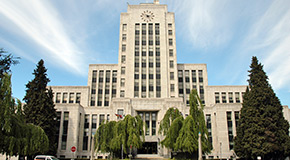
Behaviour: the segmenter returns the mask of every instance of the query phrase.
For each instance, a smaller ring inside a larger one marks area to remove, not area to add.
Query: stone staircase
[[[157,154],[138,154],[135,159],[138,160],[166,160],[169,158],[166,158],[162,157]]]

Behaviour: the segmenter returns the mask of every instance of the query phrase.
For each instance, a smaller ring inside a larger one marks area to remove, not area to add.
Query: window
[[[96,82],[97,71],[95,69],[92,74],[92,82]]]
[[[122,109],[118,109],[117,111],[117,115],[120,115],[118,116],[117,117],[118,120],[123,118],[124,114],[124,110]]]
[[[122,34],[122,41],[126,41],[126,34]]]
[[[156,67],[160,68],[160,63],[158,61],[156,64]]]
[[[146,30],[146,24],[144,22],[142,25],[142,30]]]
[[[62,94],[58,92],[57,94],[56,92],[56,101],[54,102],[59,103],[60,103],[61,95]]]
[[[127,24],[123,24],[122,30],[125,31],[127,31]]]
[[[125,78],[121,78],[121,87],[124,87],[125,85]]]
[[[150,92],[154,91],[154,89],[153,85],[149,85],[149,90]]]
[[[122,52],[125,52],[126,50],[126,45],[124,43],[122,46]]]
[[[91,130],[92,135],[95,135],[97,126],[97,114],[93,114],[92,117]]]
[[[240,93],[239,92],[235,92],[235,95],[236,103],[240,103]]]
[[[170,38],[169,41],[169,46],[173,46],[173,39]]]
[[[88,150],[88,144],[89,130],[89,122],[90,116],[91,115],[87,114],[86,113],[84,123],[84,127],[83,142],[83,150]]]
[[[113,72],[112,82],[115,83],[117,82],[117,71],[115,69]]]
[[[67,142],[68,125],[69,119],[69,112],[64,112],[63,126],[63,130],[61,142],[61,150],[66,150]]]
[[[148,129],[146,131],[145,135],[149,135],[150,131],[149,129],[150,127],[150,116],[149,112],[146,112],[145,115],[145,123]]]
[[[211,119],[211,114],[206,114],[206,125],[208,132],[208,139],[211,144],[212,142],[212,134]]]
[[[111,72],[112,71],[108,70],[106,72],[106,83],[110,83],[110,76]]]
[[[168,35],[172,35],[172,30],[168,30]]]
[[[73,103],[74,101],[74,93],[70,93],[69,96],[69,103]]]
[[[141,24],[137,23],[135,25],[135,30],[140,30],[140,25]]]
[[[159,35],[159,24],[157,22],[155,25],[155,34],[158,35]]]
[[[156,35],[155,40],[156,47],[157,46],[161,45],[160,44],[160,39],[159,35]],[[159,31],[158,32],[159,34]]]
[[[121,58],[121,63],[126,63],[126,55],[122,55]]]
[[[156,79],[161,79],[161,75],[160,74],[156,74]]]
[[[233,148],[234,143],[233,140],[233,131],[232,122],[231,113],[233,112],[228,111],[230,112],[226,112],[227,116],[227,121],[228,129],[228,133],[229,145],[229,149],[232,150]]]
[[[160,47],[156,47],[155,51],[156,49],[156,56],[159,57],[160,55]]]
[[[122,90],[120,92],[120,97],[124,97],[125,96],[125,92],[126,91]]]
[[[229,103],[233,103],[233,92],[229,92],[228,94],[229,98]]]
[[[67,103],[68,93],[63,93],[63,98],[62,103]]]
[[[151,118],[152,122],[151,120],[152,128],[151,132],[152,136],[156,135],[156,118],[157,120],[156,116],[157,117],[155,112],[154,111],[151,115]]]
[[[105,120],[105,115],[104,114],[100,114],[99,123],[99,127]]]
[[[55,112],[57,113],[56,118],[56,123],[57,121],[56,126],[56,128],[55,137],[59,137],[60,133],[60,128],[61,120],[61,116],[62,112],[61,111],[57,111],[59,112]],[[58,138],[56,142],[58,144],[56,145],[57,147],[59,143]]]
[[[91,101],[90,106],[95,106],[95,95],[92,95],[91,97]]]
[[[104,72],[105,71],[101,70],[99,72],[99,83],[102,83],[103,82]]]
[[[174,68],[174,62],[172,61],[170,61],[170,68]]]
[[[125,73],[125,67],[121,67],[121,74],[124,75]]]
[[[76,93],[76,103],[80,103],[81,99],[81,93]]]
[[[174,72],[170,72],[170,80],[174,80]]]
[[[196,81],[196,70],[192,70],[192,82],[195,83]]]
[[[107,120],[109,123],[110,119],[110,114],[107,114]]]
[[[185,80],[186,83],[189,83],[190,79],[189,81],[189,70],[185,70],[184,72]]]
[[[140,44],[139,37],[136,37],[135,44],[137,46]],[[137,40],[137,38],[138,38],[138,39]]]
[[[174,84],[170,84],[170,91],[173,92],[175,91],[175,85]]]
[[[198,72],[199,82],[203,82],[203,70],[198,70]]]
[[[226,96],[226,92],[222,92],[222,103],[227,103]]]
[[[168,28],[172,28],[172,23],[168,23]]]
[[[190,94],[190,89],[188,88],[186,88],[186,94]]]
[[[219,92],[215,92],[215,103],[220,103],[220,101]]]
[[[237,129],[238,126],[240,124],[238,123],[239,121],[239,111],[236,111],[234,112],[235,116],[235,121],[236,125],[235,123]]]
[[[169,56],[172,57],[173,57],[173,49],[169,49]]]

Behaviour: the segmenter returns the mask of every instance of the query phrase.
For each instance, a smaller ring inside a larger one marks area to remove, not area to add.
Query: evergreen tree
[[[260,156],[264,159],[285,159],[289,154],[290,148],[289,125],[287,121],[284,118],[280,101],[275,94],[271,86],[268,81],[268,78],[266,74],[263,69],[263,65],[259,63],[257,57],[253,57],[252,62],[249,73],[249,85],[244,96],[243,105],[241,111],[239,125],[237,128],[237,135],[234,140],[234,150],[238,156],[247,159],[255,159]]]
[[[24,116],[27,123],[31,123],[35,125],[40,126],[45,132],[48,137],[49,141],[49,150],[47,154],[55,155],[57,149],[56,142],[57,138],[55,135],[57,130],[56,125],[56,111],[54,107],[53,99],[53,94],[51,89],[47,89],[47,85],[50,80],[47,76],[46,72],[47,70],[44,65],[44,61],[41,59],[38,63],[36,70],[35,68],[33,75],[36,77],[26,85],[27,90],[24,99],[26,103],[24,106]]]
[[[3,48],[0,48],[0,80],[3,77],[4,73],[9,73],[10,71],[11,64],[12,65],[19,63],[20,62],[16,59],[19,59],[19,57],[15,57],[17,58],[13,57],[11,54],[5,55],[7,54],[7,50],[6,52]]]

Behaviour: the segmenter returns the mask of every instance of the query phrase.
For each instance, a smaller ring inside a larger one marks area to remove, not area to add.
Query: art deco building
[[[121,13],[119,44],[119,58],[117,64],[90,64],[88,74],[88,82],[87,86],[52,86],[54,93],[54,100],[56,105],[58,116],[58,135],[59,139],[57,156],[69,158],[76,157],[90,157],[91,153],[92,137],[101,123],[106,120],[110,121],[119,119],[115,114],[125,115],[129,114],[134,116],[139,114],[145,123],[149,128],[146,133],[144,147],[142,150],[138,150],[138,154],[153,154],[165,157],[169,156],[168,150],[160,145],[160,142],[164,137],[158,134],[159,124],[168,108],[173,107],[178,108],[185,118],[189,113],[189,94],[192,89],[196,89],[205,106],[204,112],[210,140],[213,146],[212,153],[206,156],[209,158],[227,158],[234,155],[233,148],[233,138],[236,134],[236,130],[239,120],[239,113],[243,99],[242,96],[247,86],[208,86],[207,64],[178,64],[177,61],[175,27],[174,13],[168,12],[167,5],[161,4],[156,0],[152,3],[148,3],[137,5],[128,5],[128,9],[126,13]],[[96,153],[97,158],[105,158],[106,154]],[[71,150],[72,145],[76,147],[77,151],[73,154]]]

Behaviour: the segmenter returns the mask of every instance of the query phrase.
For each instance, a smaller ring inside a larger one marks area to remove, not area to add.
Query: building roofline
[[[118,66],[118,64],[89,64],[89,66]]]

